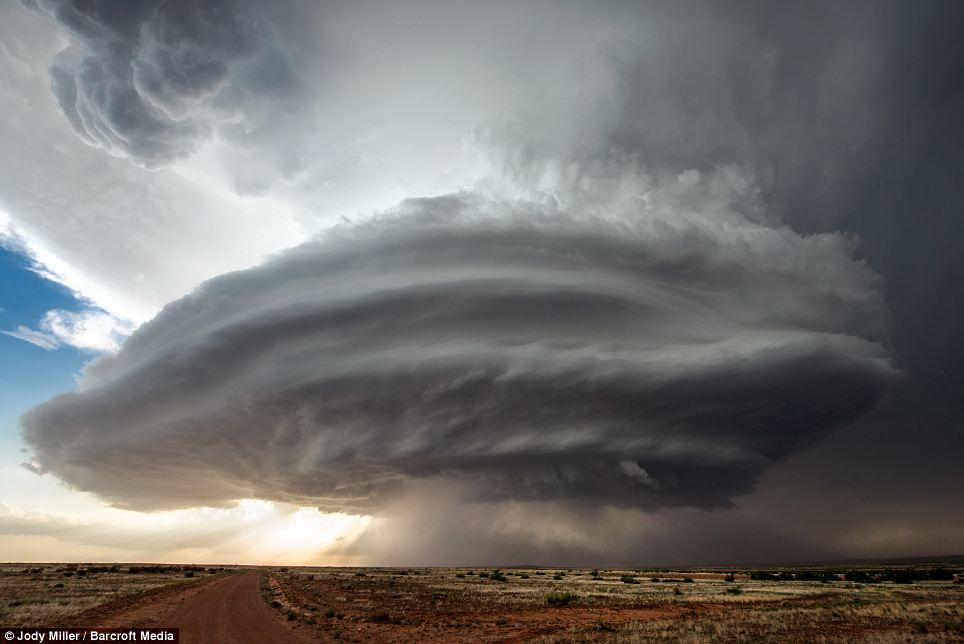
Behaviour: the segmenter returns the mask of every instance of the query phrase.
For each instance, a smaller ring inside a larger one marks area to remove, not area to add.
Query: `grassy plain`
[[[964,641],[964,590],[959,569],[948,579],[895,583],[890,581],[846,582],[843,572],[828,575],[805,572],[801,578],[823,576],[826,580],[786,580],[793,572],[775,573],[776,578],[751,579],[750,571],[675,571],[560,569],[475,569],[356,569],[298,568],[267,573],[263,589],[267,600],[287,619],[302,621],[316,630],[319,639],[364,642],[472,642],[476,641],[599,642],[847,642]]]
[[[279,620],[297,625],[297,632],[308,640],[367,642],[611,642],[964,642],[964,566],[957,562],[942,566],[784,569],[618,570],[513,568],[403,569],[375,568],[262,568],[261,593]],[[62,626],[123,616],[136,620],[131,606],[167,606],[173,597],[191,597],[192,585],[233,571],[219,567],[89,564],[0,564],[0,626]]]
[[[121,599],[176,584],[189,584],[201,580],[211,570],[203,567],[141,564],[0,564],[0,626],[64,626],[74,617],[84,611]]]

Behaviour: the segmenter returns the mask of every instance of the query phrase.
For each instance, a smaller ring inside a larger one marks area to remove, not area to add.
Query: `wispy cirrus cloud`
[[[58,339],[49,334],[21,325],[14,330],[0,331],[0,333],[19,339],[49,351],[59,348],[61,344]]]

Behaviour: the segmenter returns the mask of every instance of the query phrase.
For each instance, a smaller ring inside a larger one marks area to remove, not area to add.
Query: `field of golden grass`
[[[0,626],[62,626],[78,614],[109,602],[175,584],[187,584],[194,583],[210,573],[204,568],[192,566],[162,566],[147,564],[0,564]]]

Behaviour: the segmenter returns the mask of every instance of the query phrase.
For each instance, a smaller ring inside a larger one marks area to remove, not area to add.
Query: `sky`
[[[229,562],[340,565],[703,565],[959,554],[964,540],[964,407],[963,202],[958,185],[964,166],[964,5],[954,1],[758,2],[329,2],[241,0],[20,0],[0,7],[0,560]]]

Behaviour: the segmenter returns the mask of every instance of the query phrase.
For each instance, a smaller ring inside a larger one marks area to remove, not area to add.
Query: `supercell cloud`
[[[876,274],[853,257],[853,243],[840,234],[803,235],[743,212],[753,183],[733,168],[645,178],[629,196],[582,195],[580,199],[500,199],[474,192],[410,201],[366,224],[347,225],[257,267],[212,279],[137,330],[118,353],[88,366],[78,391],[58,396],[24,416],[25,437],[36,457],[32,466],[125,507],[148,509],[228,504],[243,497],[282,500],[353,512],[378,512],[412,480],[448,485],[475,500],[566,500],[647,509],[674,506],[727,507],[734,496],[750,492],[762,471],[866,412],[897,374],[884,342],[887,317]]]

